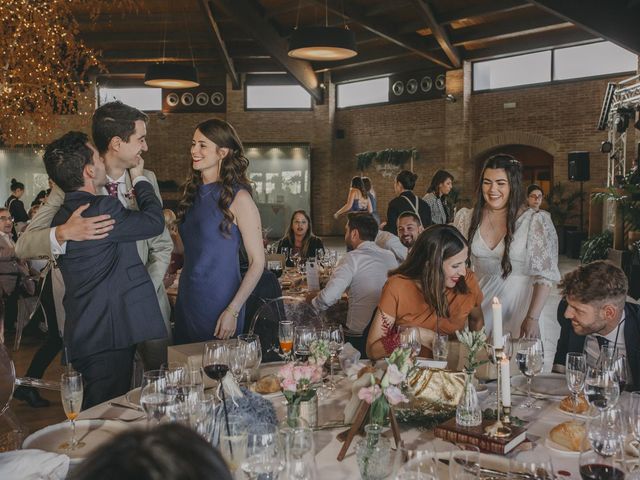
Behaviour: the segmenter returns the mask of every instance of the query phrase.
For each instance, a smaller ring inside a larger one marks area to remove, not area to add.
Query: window
[[[136,108],[142,111],[160,111],[162,108],[162,89],[149,87],[121,88],[115,88],[99,87],[99,93],[98,104],[101,105],[109,102],[118,100],[126,104]]]
[[[474,63],[473,68],[473,90],[485,90],[546,82],[551,81],[551,51],[546,51]]]
[[[12,148],[4,147],[0,149],[0,176],[4,181],[0,183],[0,201],[4,206],[4,203],[11,193],[9,186],[11,177],[25,185],[25,192],[22,198],[26,210],[29,211],[30,206],[35,197],[41,190],[45,190],[49,188],[48,181],[48,177],[42,160],[43,150],[27,147],[18,147]]]
[[[600,42],[572,47],[554,50],[554,80],[560,80],[635,71],[638,60],[636,55],[610,42]]]
[[[246,110],[259,109],[285,109],[289,110],[302,109],[311,109],[312,105],[311,99],[311,95],[299,85],[256,85],[246,84]]]
[[[382,77],[368,80],[339,84],[337,86],[337,108],[343,108],[353,106],[384,103],[389,102],[389,77]]]

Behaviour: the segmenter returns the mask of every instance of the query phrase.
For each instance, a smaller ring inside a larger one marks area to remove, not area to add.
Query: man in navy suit
[[[116,198],[96,194],[108,182],[104,163],[86,135],[79,132],[69,132],[48,146],[43,157],[48,176],[65,192],[64,203],[53,219],[52,226],[62,225],[80,205],[90,205],[82,214],[87,217],[106,214],[115,220],[114,228],[106,238],[79,242],[69,241],[66,254],[58,259],[66,288],[63,302],[66,316],[64,337],[67,359],[85,377],[84,409],[125,393],[129,389],[136,344],[147,340],[163,338],[167,336],[154,286],[137,250],[135,242],[159,235],[165,229],[162,208],[151,184],[143,175],[143,161],[130,170],[139,211],[128,210]]]

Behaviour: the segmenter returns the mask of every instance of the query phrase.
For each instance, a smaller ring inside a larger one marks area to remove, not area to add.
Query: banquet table
[[[578,454],[560,453],[545,446],[545,440],[550,429],[559,423],[569,420],[570,416],[557,410],[558,400],[537,400],[542,409],[522,409],[517,407],[512,410],[512,414],[530,422],[528,426],[528,438],[533,440],[535,452],[547,452],[552,459],[555,471],[563,471],[561,478],[576,479],[580,478],[578,471]],[[336,460],[342,444],[335,436],[347,427],[315,430],[316,461],[318,470],[317,480],[347,480],[360,478],[355,453],[355,440],[342,463]],[[319,401],[319,426],[343,421],[344,408],[351,395],[351,380],[343,376],[339,379],[337,391],[330,397]],[[113,406],[109,401],[80,413],[79,419],[128,419],[140,417],[140,412]],[[424,448],[426,442],[434,439],[432,431],[400,425],[402,439],[408,448]],[[488,383],[488,390],[479,396],[484,408],[495,406],[495,396],[490,395],[494,388],[494,384]],[[271,399],[280,420],[285,417],[285,407],[282,394]],[[134,422],[126,423],[127,427],[144,426],[145,420],[141,419]],[[260,371],[273,372],[275,364],[263,364]],[[518,392],[514,392],[514,404],[520,404],[524,399]],[[123,396],[112,400],[119,403],[126,403],[127,399]],[[448,474],[444,472],[439,478],[448,478]]]

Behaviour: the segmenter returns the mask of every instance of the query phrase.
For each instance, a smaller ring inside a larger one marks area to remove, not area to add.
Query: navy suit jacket
[[[632,384],[630,388],[635,391],[640,390],[640,342],[640,305],[625,302],[625,320],[624,331],[626,355],[629,367],[632,377]],[[561,331],[554,360],[554,365],[566,365],[566,354],[569,352],[582,352],[584,347],[585,340],[585,336],[577,335],[574,331],[569,320],[564,317],[567,306],[567,302],[563,299],[560,303],[558,309],[558,321],[561,326]]]
[[[163,338],[167,335],[154,286],[137,250],[136,241],[154,237],[162,233],[164,226],[161,203],[155,195],[151,182],[139,181],[134,188],[140,211],[128,210],[116,198],[79,191],[66,193],[64,203],[52,221],[52,226],[62,225],[79,206],[89,203],[90,207],[81,214],[86,217],[108,214],[116,221],[113,229],[105,239],[78,242],[68,241],[65,254],[59,257],[58,262],[67,289],[63,302],[66,314],[64,341],[70,361],[104,351],[125,348],[146,340]]]

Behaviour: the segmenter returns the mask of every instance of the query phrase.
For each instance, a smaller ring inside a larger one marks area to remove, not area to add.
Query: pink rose
[[[404,395],[398,387],[391,385],[385,390],[384,394],[387,399],[391,405],[396,405],[400,403],[409,401],[405,395]]]
[[[278,377],[283,380],[285,379],[292,378],[293,368],[294,370],[294,364],[292,363],[287,363],[281,367],[278,372]]]
[[[291,379],[286,379],[281,383],[281,387],[286,391],[289,391],[295,393],[297,390],[297,383],[295,380]]]
[[[369,387],[364,387],[359,390],[358,394],[358,398],[368,403],[368,404],[372,404],[382,393],[380,388],[377,384]]]
[[[388,366],[386,373],[387,378],[390,385],[397,385],[401,383],[406,379],[405,374],[402,373],[394,363]]]
[[[320,382],[322,379],[322,367],[320,366],[314,366],[313,369],[311,377],[311,382],[314,383]]]

